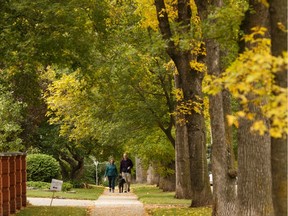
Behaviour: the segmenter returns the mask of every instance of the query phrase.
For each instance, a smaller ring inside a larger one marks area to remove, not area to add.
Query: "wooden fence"
[[[27,202],[26,189],[26,154],[22,153],[0,153],[0,216],[8,216],[16,213],[16,211],[21,209],[22,207],[26,207]]]

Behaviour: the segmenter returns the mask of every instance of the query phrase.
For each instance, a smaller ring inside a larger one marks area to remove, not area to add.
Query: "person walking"
[[[128,157],[127,153],[124,153],[123,156],[123,158],[120,163],[120,171],[122,175],[126,182],[124,185],[124,193],[128,192],[126,191],[130,192],[131,176],[131,170],[133,167],[133,162]]]
[[[109,187],[109,192],[111,192],[111,190],[114,194],[115,184],[115,180],[118,175],[118,172],[116,167],[114,163],[115,162],[114,159],[110,159],[109,163],[106,168],[105,173],[105,177],[108,177]]]

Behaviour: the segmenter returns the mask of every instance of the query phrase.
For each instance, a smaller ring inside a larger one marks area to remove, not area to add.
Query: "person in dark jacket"
[[[124,191],[125,193],[130,191],[131,175],[131,170],[133,167],[133,162],[128,157],[126,153],[123,154],[123,159],[121,160],[120,167],[120,171],[122,176],[125,180],[126,183],[124,185]]]
[[[109,187],[109,192],[111,192],[111,190],[114,194],[115,184],[115,180],[118,175],[118,172],[113,160],[112,158],[106,168],[105,173],[105,177],[108,177]]]

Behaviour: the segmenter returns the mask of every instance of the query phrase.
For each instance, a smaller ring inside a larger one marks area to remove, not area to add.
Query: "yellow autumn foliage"
[[[234,97],[238,99],[244,109],[232,116],[228,116],[228,122],[235,125],[238,124],[238,118],[246,118],[250,120],[254,120],[255,115],[249,111],[248,104],[251,103],[261,107],[262,114],[271,120],[270,128],[266,128],[264,122],[255,120],[251,129],[260,133],[263,134],[269,130],[271,137],[281,137],[288,132],[287,99],[287,88],[282,88],[276,85],[274,81],[275,74],[288,69],[288,63],[287,52],[284,52],[282,56],[274,57],[271,53],[271,40],[267,38],[261,37],[266,33],[266,28],[254,28],[252,34],[244,36],[245,42],[250,44],[250,49],[246,49],[219,78],[210,76],[205,78],[205,91],[210,94],[216,94],[224,88],[228,89]],[[253,95],[252,99],[249,98]]]
[[[149,27],[153,29],[153,30],[157,30],[158,28],[158,23],[155,5],[154,4],[154,0],[136,0],[137,6],[137,8],[136,13],[140,15],[141,15],[142,19],[141,25],[143,28],[147,28]],[[175,5],[178,2],[175,0],[166,0],[165,3],[166,11],[170,20],[174,20],[177,18],[178,14],[177,15],[177,10],[174,9]]]
[[[92,124],[96,124],[91,116],[91,111],[93,108],[87,99],[88,98],[87,93],[85,89],[86,84],[84,80],[77,79],[81,71],[76,71],[70,74],[65,74],[59,79],[54,81],[48,86],[48,90],[45,94],[45,97],[49,110],[46,115],[49,116],[49,124],[60,124],[60,135],[69,137],[70,141],[71,140],[79,139],[90,133],[95,134],[95,131],[90,131],[93,130]],[[53,74],[52,68],[46,71]]]

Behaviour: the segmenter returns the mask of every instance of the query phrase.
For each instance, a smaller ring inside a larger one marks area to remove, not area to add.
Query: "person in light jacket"
[[[133,162],[128,157],[126,153],[123,154],[123,159],[121,160],[120,167],[120,171],[123,178],[125,179],[126,183],[124,185],[124,192],[125,194],[128,190],[128,192],[130,191],[131,175],[131,170],[133,167]]]
[[[118,172],[116,167],[114,163],[115,162],[114,159],[111,159],[109,163],[106,168],[105,173],[105,177],[108,177],[109,187],[109,192],[111,192],[111,190],[114,194],[115,184],[115,180],[118,175]]]

